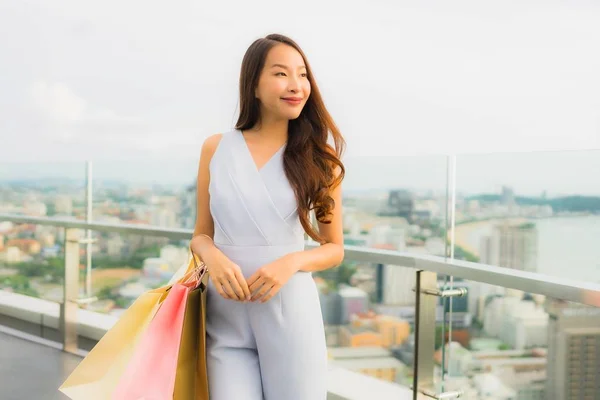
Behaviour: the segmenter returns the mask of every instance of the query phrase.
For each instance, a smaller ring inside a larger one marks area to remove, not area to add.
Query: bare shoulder
[[[202,152],[202,157],[211,158],[215,152],[223,136],[223,133],[217,133],[212,135],[211,135],[205,139],[202,145],[201,154]]]

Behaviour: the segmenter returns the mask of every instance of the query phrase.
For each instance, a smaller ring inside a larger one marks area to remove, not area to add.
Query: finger
[[[221,283],[218,281],[213,280],[213,284],[215,288],[221,297],[228,299],[229,298],[227,294],[223,289]]]
[[[241,287],[243,291],[245,301],[246,300],[250,300],[251,296],[250,290],[248,285],[241,271],[242,270],[236,270],[235,275],[239,284]]]
[[[249,287],[250,293],[251,291],[251,296],[262,286],[266,283],[265,279],[261,277],[261,278],[256,281],[251,285]]]
[[[235,295],[235,293],[230,284],[229,281],[225,280],[221,283],[221,284],[224,290],[227,294],[229,299],[234,300],[238,300],[237,295]]]
[[[268,292],[269,289],[271,289],[272,285],[266,284],[265,285],[264,284],[255,296],[254,294],[252,301],[258,300],[259,299]]]
[[[228,279],[230,286],[232,289],[237,299],[237,300],[241,301],[245,300],[245,295],[243,290],[238,281],[237,277],[235,273],[232,273],[232,276]]]
[[[264,303],[268,301],[274,296],[278,293],[281,287],[280,285],[276,285],[272,287],[272,288],[261,300],[262,303]]]
[[[260,270],[258,270],[248,278],[247,281],[248,286],[250,286],[252,285],[261,277]]]

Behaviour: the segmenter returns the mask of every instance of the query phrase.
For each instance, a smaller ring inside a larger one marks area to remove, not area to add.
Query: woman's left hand
[[[286,255],[270,263],[264,265],[257,270],[247,281],[250,292],[252,294],[251,301],[259,300],[263,303],[271,299],[288,281],[299,269],[291,255]]]

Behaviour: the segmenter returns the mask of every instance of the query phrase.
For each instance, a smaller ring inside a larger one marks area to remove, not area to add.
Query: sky
[[[600,125],[600,3],[596,1],[408,1],[398,0],[285,2],[281,1],[122,1],[84,2],[72,0],[24,1],[0,0],[0,179],[73,173],[71,166],[93,159],[100,177],[130,176],[176,182],[194,180],[201,142],[209,135],[232,128],[238,112],[237,87],[241,60],[247,47],[256,39],[274,31],[294,38],[305,51],[327,106],[347,141],[348,189],[397,186],[436,186],[445,181],[446,155],[457,155],[457,186],[472,190],[497,190],[506,183],[523,192],[600,193],[600,151]]]

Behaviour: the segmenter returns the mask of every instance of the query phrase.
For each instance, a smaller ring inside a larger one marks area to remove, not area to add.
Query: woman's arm
[[[196,223],[193,236],[190,242],[191,249],[208,266],[208,274],[219,294],[224,298],[239,301],[249,300],[251,295],[246,281],[239,266],[234,263],[217,248],[212,240],[214,236],[214,222],[210,210],[209,184],[210,180],[209,164],[222,137],[220,133],[206,139],[202,147],[199,165],[197,185],[197,210]]]
[[[209,201],[209,193],[208,189],[210,180],[209,165],[213,155],[221,139],[222,134],[216,134],[207,138],[202,145],[199,163],[197,179],[197,212],[194,232],[190,244],[191,248],[198,257],[203,260],[208,252],[212,251],[215,246],[211,239],[214,237],[214,222],[210,212]]]
[[[342,183],[332,190],[331,195],[335,203],[334,209],[332,210],[331,223],[329,224],[318,223],[319,228],[319,232],[324,238],[326,242],[317,248],[292,253],[289,255],[292,263],[301,271],[309,272],[325,270],[340,265],[344,258],[344,249],[342,219]],[[335,174],[339,177],[340,169],[338,166]]]

